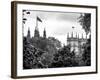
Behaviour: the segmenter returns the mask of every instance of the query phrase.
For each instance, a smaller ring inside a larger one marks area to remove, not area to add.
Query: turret
[[[71,37],[73,38],[73,31]]]
[[[78,40],[79,38],[79,33],[78,35]]]
[[[69,33],[67,33],[67,38],[69,38]]]
[[[28,27],[27,38],[30,38],[30,29]]]
[[[83,38],[83,32],[82,34],[82,40]]]
[[[76,39],[77,37],[77,32],[76,34]]]
[[[45,27],[43,33],[43,38],[46,38],[46,32]]]
[[[35,29],[34,33],[34,37],[40,37],[38,26],[36,26]]]

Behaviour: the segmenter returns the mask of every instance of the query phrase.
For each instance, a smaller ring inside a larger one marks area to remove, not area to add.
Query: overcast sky
[[[80,15],[80,13],[75,13],[65,12],[67,13],[63,12],[52,12],[40,11],[36,11],[30,10],[32,11],[27,11],[23,12],[24,15],[22,16],[28,20],[25,21],[24,28],[24,36],[28,35],[27,34],[27,31],[29,27],[31,32],[31,37],[34,36],[34,31],[36,24],[36,18],[37,16],[43,21],[41,22],[38,21],[38,26],[40,33],[41,37],[43,34],[44,27],[46,30],[47,37],[54,37],[61,41],[63,43],[61,44],[66,44],[67,37],[67,33],[72,34],[70,33],[74,32],[74,36],[77,34],[75,33],[79,34],[80,38],[83,32],[83,34],[85,38],[85,34],[84,30],[83,30],[81,25],[79,24],[78,19]],[[72,29],[72,27],[73,26],[76,28]],[[30,12],[28,15],[27,12]]]

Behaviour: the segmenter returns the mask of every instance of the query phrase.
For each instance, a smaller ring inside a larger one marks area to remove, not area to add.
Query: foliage
[[[84,46],[84,52],[82,56],[83,56],[83,61],[84,61],[86,66],[90,66],[91,64],[91,36],[88,40],[87,38],[87,42]]]
[[[79,60],[76,59],[78,59],[75,54],[76,54],[74,49],[71,53],[70,46],[70,45],[63,46],[62,48],[58,49],[56,49],[56,47],[51,40],[42,38],[36,39],[37,38],[33,38],[27,39],[29,38],[25,37],[23,39],[23,69],[41,68],[47,68],[62,67],[70,67],[79,66],[83,66],[83,65],[79,63],[82,62],[84,64],[86,65],[84,66],[88,66],[92,63],[90,63],[91,57],[90,59],[91,55],[90,56],[91,50],[90,46],[91,41],[90,38],[88,39],[86,44],[83,46],[84,50],[82,57],[82,59],[79,58]]]
[[[50,67],[48,66],[52,63],[53,55],[53,53],[54,55],[57,51],[56,47],[54,45],[50,40],[42,38],[43,37],[37,38],[32,38],[24,37],[23,40],[23,65],[24,69],[40,68],[45,68]]]
[[[53,64],[52,62],[51,67],[67,67],[78,66],[78,64],[75,60],[75,52],[74,51],[70,52],[70,46],[68,45],[69,46],[65,46],[60,50],[57,52],[59,53],[54,54]]]
[[[88,40],[87,38],[87,42],[86,43],[83,47],[84,51],[83,50],[82,60],[84,61],[85,65],[86,66],[90,66],[91,64],[91,34]],[[91,14],[90,13],[86,13],[83,15],[81,14],[80,18],[79,16],[79,21],[82,26],[83,30],[84,29],[86,33],[86,36],[90,31],[91,33],[91,27],[90,29],[91,25]]]
[[[89,13],[84,13],[84,15],[81,14],[81,16],[79,18],[80,25],[82,25],[82,27],[85,31],[87,35],[90,31],[91,21],[91,14]]]
[[[41,55],[45,53],[43,51],[36,48],[32,45],[31,44],[29,41],[30,40],[26,40],[28,39],[24,37],[24,39],[23,43],[24,41],[23,46],[23,68],[26,69],[38,68],[42,68],[43,66],[40,60],[41,59]]]

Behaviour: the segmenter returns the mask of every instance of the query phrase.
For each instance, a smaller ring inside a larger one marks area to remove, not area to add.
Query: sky
[[[61,41],[62,44],[67,44],[67,35],[69,32],[70,37],[72,32],[74,33],[74,36],[76,36],[76,33],[79,34],[80,39],[83,33],[83,37],[87,36],[85,34],[85,32],[82,28],[82,27],[78,21],[78,19],[81,14],[79,13],[63,12],[52,12],[48,11],[50,12],[42,11],[27,10],[23,12],[23,18],[27,19],[25,20],[25,24],[23,24],[24,28],[23,26],[24,36],[28,35],[27,34],[28,29],[30,29],[31,35],[31,37],[34,36],[34,31],[36,26],[37,16],[43,21],[41,22],[38,21],[38,27],[40,34],[40,36],[43,36],[43,32],[44,28],[46,29],[46,33],[47,37],[54,37],[60,41]],[[74,27],[74,28],[71,27],[75,26]],[[27,13],[28,11],[28,15]]]

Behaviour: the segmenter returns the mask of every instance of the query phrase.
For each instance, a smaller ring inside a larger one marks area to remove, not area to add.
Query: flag
[[[37,16],[37,20],[41,22],[43,21]]]

